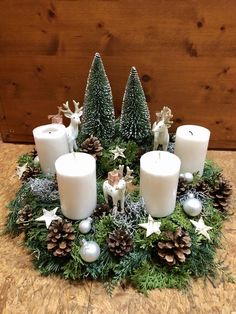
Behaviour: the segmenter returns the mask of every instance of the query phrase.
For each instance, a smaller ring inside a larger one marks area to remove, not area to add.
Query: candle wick
[[[49,131],[49,135],[50,134],[53,132]]]
[[[159,150],[159,154],[157,155],[159,155],[159,159],[161,159],[161,154]]]
[[[193,137],[193,132],[189,130],[189,132]]]

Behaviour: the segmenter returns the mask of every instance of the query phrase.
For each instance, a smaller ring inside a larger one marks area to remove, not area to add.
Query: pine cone
[[[187,192],[190,188],[189,183],[188,183],[181,178],[179,178],[178,186],[177,191],[177,197],[181,197],[183,195],[187,193]]]
[[[166,240],[158,241],[155,250],[155,252],[159,258],[167,264],[167,265],[172,266],[176,264],[178,262],[182,263],[185,262],[187,256],[191,254],[191,249],[190,251],[191,243],[191,239],[188,233],[181,228],[180,227],[174,232],[167,232],[166,235],[169,240]]]
[[[229,203],[229,199],[232,193],[232,187],[228,180],[224,179],[221,175],[218,180],[219,181],[216,181],[215,185],[210,192],[210,195],[213,200],[213,206],[218,210],[222,212],[225,212],[228,208]]]
[[[195,186],[195,190],[198,192],[201,192],[208,196],[209,196],[210,187],[209,186],[204,180],[200,180]]]
[[[18,216],[16,222],[19,225],[23,228],[29,225],[29,223],[32,218],[32,209],[29,205],[25,205],[23,208],[18,211]]]
[[[103,148],[101,145],[101,143],[98,138],[92,135],[84,141],[81,145],[82,151],[92,155],[92,156],[96,158],[102,156],[102,152]]]
[[[170,133],[169,136],[169,142],[171,143],[175,143],[176,139],[176,134],[174,133]]]
[[[137,149],[136,158],[138,159],[142,158],[141,157],[146,151],[144,147],[140,147]]]
[[[38,176],[40,173],[41,175],[41,171],[40,167],[27,166],[26,171],[24,171],[23,175],[22,173],[21,179],[22,181],[26,181],[30,178],[34,178]]]
[[[60,220],[56,220],[58,221],[53,221],[50,227],[49,226],[49,231],[47,241],[47,249],[51,252],[52,252],[54,256],[61,257],[68,255],[70,253],[72,244],[74,239],[75,239],[74,229],[71,223],[65,220],[66,221]]]
[[[34,147],[33,150],[28,153],[28,154],[32,159],[33,161],[34,159],[37,155],[38,155],[36,150]]]
[[[53,178],[53,181],[55,186],[55,190],[59,191],[58,190],[58,186],[57,175],[56,172]]]
[[[99,218],[102,217],[107,216],[111,213],[111,209],[109,205],[105,203],[103,204],[98,204],[94,211],[92,216],[95,218]]]
[[[133,243],[131,235],[127,230],[123,229],[117,229],[110,233],[109,234],[107,240],[107,244],[110,251],[113,255],[120,257],[124,256],[127,253],[132,250],[133,246]]]

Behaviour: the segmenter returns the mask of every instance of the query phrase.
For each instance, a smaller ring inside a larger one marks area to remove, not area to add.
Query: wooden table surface
[[[221,313],[225,314],[236,313],[236,284],[229,283],[223,280],[217,280],[213,283],[200,280],[193,282],[192,289],[185,293],[167,289],[161,291],[157,290],[151,291],[147,298],[130,287],[125,291],[117,287],[112,298],[107,295],[102,285],[95,282],[70,282],[53,276],[43,277],[32,267],[30,255],[22,245],[22,241],[20,237],[13,239],[8,235],[0,237],[1,245],[0,282],[0,313],[77,313],[81,314],[88,313],[120,313],[124,314],[143,313],[153,314],[164,313],[199,313]],[[0,142],[0,163],[1,167],[0,182],[1,189],[0,198],[0,224],[3,229],[8,211],[5,206],[14,196],[20,185],[17,177],[13,176],[18,155],[31,150],[32,145],[8,144]],[[223,248],[218,250],[218,257],[229,267],[236,278],[236,214],[224,223],[223,233],[224,231]],[[236,152],[226,151],[209,151],[208,156],[224,169],[225,176],[236,186],[235,170],[236,166]],[[236,194],[234,188],[234,200]]]

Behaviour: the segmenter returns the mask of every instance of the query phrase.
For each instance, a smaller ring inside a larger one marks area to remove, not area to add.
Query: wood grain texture
[[[6,141],[32,141],[32,129],[36,126],[47,123],[47,115],[56,112],[56,107],[68,99],[76,99],[83,103],[84,93],[88,71],[95,51],[100,52],[112,87],[116,112],[119,116],[125,86],[131,66],[135,65],[138,70],[145,92],[153,121],[156,112],[164,105],[171,106],[175,120],[172,130],[182,124],[196,124],[208,127],[212,132],[210,147],[215,148],[236,148],[236,129],[235,125],[236,105],[236,8],[234,0],[189,0],[185,1],[165,0],[132,1],[64,0],[53,1],[45,0],[34,1],[26,0],[1,0],[0,5],[0,25],[1,29],[0,42],[0,113],[2,137]]]
[[[43,277],[33,268],[30,255],[22,245],[22,238],[18,237],[13,239],[8,236],[1,236],[0,293],[0,313],[7,314],[11,313],[18,314],[64,314],[68,313],[91,314],[147,314],[160,314],[164,313],[173,314],[184,314],[188,313],[195,314],[228,314],[236,312],[236,292],[235,285],[221,280],[216,280],[213,284],[199,280],[194,282],[191,290],[185,293],[166,289],[161,291],[157,290],[151,291],[148,298],[138,293],[130,287],[125,290],[116,287],[112,299],[107,295],[102,284],[95,282],[74,282],[66,281],[55,276]],[[17,156],[31,150],[32,145],[19,145],[0,142],[0,162],[1,166],[0,183],[1,188],[0,201],[0,228],[3,229],[8,211],[6,205],[14,196],[19,187],[19,181],[14,174]],[[218,250],[217,257],[225,263],[236,277],[236,214],[224,223],[223,231],[224,235],[222,249]],[[236,159],[236,152],[210,151],[208,157],[214,160],[224,169],[224,175],[231,180],[234,186],[233,193],[236,198],[236,181],[235,177]],[[236,211],[234,206],[231,211]]]

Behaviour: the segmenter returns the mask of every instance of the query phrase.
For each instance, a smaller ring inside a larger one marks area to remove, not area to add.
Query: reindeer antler
[[[164,122],[167,127],[167,128],[171,127],[171,126],[173,122],[172,120],[171,122],[171,119],[173,116],[170,108],[169,108],[165,106],[164,106],[160,113],[161,118]]]
[[[131,169],[127,166],[126,169],[127,172],[125,178],[124,176],[124,180],[128,183],[131,183],[134,177],[132,176],[133,170]]]
[[[82,111],[83,109],[83,107],[79,108],[79,102],[76,102],[74,99],[73,101],[75,109],[75,113],[78,113]]]
[[[71,116],[73,113],[69,107],[69,103],[67,100],[65,104],[63,102],[63,107],[59,107],[60,112],[62,112],[66,115],[64,116],[68,115],[66,116]]]
[[[79,108],[79,102],[77,102],[74,100],[73,100],[75,111],[76,112],[72,112],[72,111],[69,106],[69,102],[67,100],[65,104],[63,104],[63,107],[59,107],[60,112],[63,112],[64,114],[67,118],[71,118],[71,116],[75,113],[79,114],[80,117],[83,113],[83,107]]]
[[[156,112],[156,121],[157,123],[162,120],[162,117],[161,112]]]
[[[123,177],[124,165],[119,165],[119,169],[117,169],[118,174],[119,172],[119,177],[122,178]]]
[[[48,115],[48,119],[51,119],[55,117],[60,117],[61,116],[60,113],[61,109],[60,111],[60,107],[58,107],[58,113],[53,115]]]

